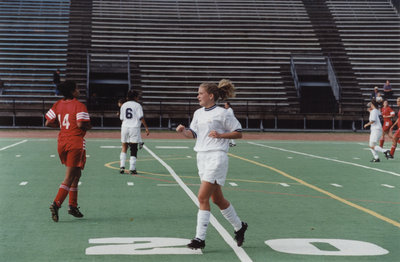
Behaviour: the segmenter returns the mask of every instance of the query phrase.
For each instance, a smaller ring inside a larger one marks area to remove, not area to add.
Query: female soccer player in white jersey
[[[373,155],[373,159],[369,162],[380,162],[379,155],[378,157],[377,151],[380,152],[384,153],[387,158],[390,152],[389,150],[385,150],[381,147],[377,145],[382,134],[383,130],[382,129],[382,125],[379,116],[380,116],[380,112],[378,109],[379,107],[376,101],[372,100],[368,105],[368,111],[370,112],[369,121],[368,123],[364,125],[364,129],[371,125],[371,130],[369,143],[370,149]]]
[[[149,131],[148,127],[144,118],[142,106],[138,102],[139,97],[139,93],[131,89],[127,94],[127,102],[123,103],[120,109],[120,120],[122,121],[121,130],[121,135],[122,149],[120,155],[120,172],[121,174],[125,173],[125,164],[127,153],[128,145],[130,148],[130,174],[133,175],[137,174],[136,167],[137,154],[138,148],[138,144],[142,144],[141,133],[140,128],[142,123],[145,128],[146,135],[149,135]]]
[[[240,220],[235,210],[228,200],[224,198],[222,191],[222,186],[224,185],[228,169],[228,153],[230,139],[238,139],[242,137],[241,131],[242,127],[237,119],[225,109],[216,105],[216,102],[220,99],[224,100],[234,96],[234,85],[228,80],[223,79],[217,84],[209,82],[202,83],[199,87],[197,97],[201,108],[195,111],[191,124],[189,129],[182,125],[177,126],[176,131],[189,138],[196,138],[196,143],[194,149],[197,153],[197,163],[198,171],[201,181],[201,185],[198,193],[199,207],[197,218],[196,236],[187,246],[192,249],[205,248],[205,242],[206,232],[210,218],[210,198],[220,208],[222,215],[233,225],[235,232],[235,239],[239,247],[244,243],[244,235],[248,225]]]

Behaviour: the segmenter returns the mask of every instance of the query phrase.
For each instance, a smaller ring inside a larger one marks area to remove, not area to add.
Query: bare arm
[[[177,132],[182,134],[183,135],[188,138],[194,138],[193,132],[188,129],[184,128],[186,127],[180,124],[176,129]]]
[[[232,139],[238,139],[242,138],[242,133],[238,131],[235,131],[227,133],[218,133],[218,132],[213,130],[209,133],[209,137],[215,138]]]
[[[46,120],[45,125],[46,127],[50,127],[55,128],[59,127],[59,125],[57,121],[53,121],[51,122],[48,120]]]
[[[141,121],[144,127],[145,127],[145,131],[147,136],[150,134],[147,124],[144,118],[142,118]]]
[[[89,122],[91,121],[81,121],[77,122],[78,129],[79,128],[84,131],[90,130],[92,127],[91,123]]]

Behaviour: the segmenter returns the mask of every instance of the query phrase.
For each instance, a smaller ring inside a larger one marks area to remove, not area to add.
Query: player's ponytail
[[[230,80],[226,79],[222,79],[219,83],[218,85],[219,93],[219,97],[221,100],[225,100],[228,98],[229,98],[235,97],[235,88],[233,84]]]

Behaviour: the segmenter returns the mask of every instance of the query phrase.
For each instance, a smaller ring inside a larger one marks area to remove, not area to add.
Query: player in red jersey
[[[395,112],[389,107],[388,102],[386,99],[383,103],[383,107],[381,109],[381,113],[384,121],[382,126],[383,130],[382,136],[380,140],[380,147],[383,147],[385,140],[385,135],[388,135],[390,139],[393,139],[392,134],[392,132],[390,132],[390,128],[391,128],[393,124],[392,119],[395,115]]]
[[[397,130],[393,136],[392,142],[392,146],[390,152],[389,158],[393,158],[394,156],[395,151],[400,138],[400,110],[399,108],[398,117],[396,121],[392,126],[390,129],[390,132],[393,132],[393,128],[397,125]],[[398,97],[397,100],[397,104],[400,108],[400,97]]]
[[[66,172],[64,180],[59,188],[58,192],[50,208],[53,221],[58,222],[58,211],[68,194],[69,196],[69,208],[68,213],[76,217],[84,217],[77,207],[78,187],[78,183],[81,176],[81,171],[84,167],[86,160],[86,152],[84,136],[87,130],[91,129],[90,118],[86,106],[77,100],[80,94],[79,90],[76,86],[75,82],[71,81],[66,81],[58,86],[59,90],[64,98],[56,102],[46,114],[46,126],[51,127],[60,127],[60,131],[58,137],[58,151],[61,162],[66,166]]]

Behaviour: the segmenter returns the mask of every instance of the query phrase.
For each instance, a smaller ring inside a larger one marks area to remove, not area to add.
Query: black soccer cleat
[[[130,170],[130,174],[133,175],[137,175],[137,173],[136,169],[134,170]]]
[[[69,214],[75,217],[82,218],[84,215],[79,211],[79,207],[77,207],[69,206],[68,214]]]
[[[144,142],[140,142],[139,145],[139,149],[142,149],[144,144]]]
[[[379,157],[378,159],[373,159],[369,162],[380,162],[380,161]]]
[[[239,247],[242,246],[242,245],[244,241],[244,236],[246,231],[248,227],[248,224],[244,222],[242,222],[242,226],[241,229],[235,232],[234,231],[235,236],[234,239],[236,240],[237,244]]]
[[[388,159],[393,159],[394,157],[390,154],[390,150],[388,150],[384,152],[384,154],[387,160]]]
[[[120,174],[124,174],[125,172],[125,167],[120,167],[120,171],[119,172]]]
[[[58,212],[59,208],[54,202],[49,208],[51,212],[51,216],[53,221],[56,222],[58,222],[59,218]]]
[[[193,238],[195,239],[192,239],[190,243],[188,244],[187,245],[188,248],[193,249],[204,249],[205,247],[205,241],[197,238]]]

